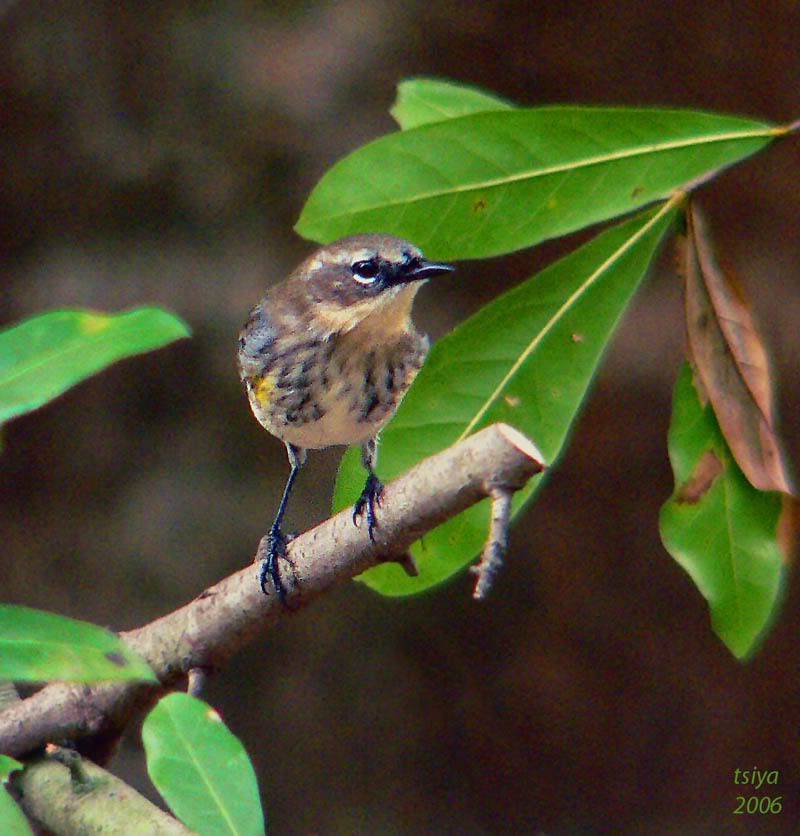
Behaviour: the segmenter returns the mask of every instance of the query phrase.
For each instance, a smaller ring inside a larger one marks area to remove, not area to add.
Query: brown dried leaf
[[[793,496],[784,495],[781,514],[779,520],[777,532],[778,544],[781,550],[785,563],[789,565],[793,563],[798,549],[798,530],[800,522],[800,502]]]
[[[693,204],[687,209],[687,238],[684,255],[685,299],[690,357],[727,442],[738,464],[753,486],[760,490],[793,493],[775,424],[772,385],[766,351],[753,319],[750,305],[739,282],[719,266],[703,216]]]
[[[691,476],[678,490],[676,496],[676,501],[680,503],[695,504],[701,500],[711,487],[718,476],[723,472],[724,468],[720,458],[712,451],[706,451],[701,458]]]

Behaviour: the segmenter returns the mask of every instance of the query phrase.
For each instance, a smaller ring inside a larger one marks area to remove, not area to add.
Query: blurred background
[[[287,472],[284,448],[256,425],[240,387],[235,366],[237,331],[266,288],[287,273],[311,248],[291,229],[312,186],[333,162],[360,144],[395,128],[388,114],[399,79],[429,74],[484,86],[517,102],[687,106],[787,122],[800,116],[800,5],[794,0],[571,3],[344,0],[340,2],[40,2],[0,3],[0,315],[3,326],[46,309],[79,305],[112,312],[145,303],[163,305],[189,321],[194,339],[117,365],[38,412],[8,424],[0,466],[1,600],[45,608],[120,629],[137,626],[192,599],[208,585],[248,563],[275,510]],[[207,693],[255,761],[269,822],[274,833],[792,833],[800,815],[798,577],[791,577],[781,618],[754,661],[739,665],[710,631],[705,602],[658,542],[657,513],[673,487],[665,444],[673,380],[682,358],[684,336],[673,248],[667,248],[615,339],[566,454],[537,501],[513,531],[511,555],[488,601],[473,603],[469,576],[414,601],[383,600],[353,583],[279,625],[213,680]],[[800,461],[800,237],[800,143],[795,136],[726,173],[700,193],[721,250],[743,276],[773,351],[789,455]],[[468,263],[422,292],[416,321],[435,338],[493,297],[577,245],[577,236],[503,259]],[[314,454],[290,506],[288,527],[304,528],[326,517],[340,450]],[[771,818],[735,816],[734,769],[779,770],[784,812]],[[131,733],[115,768],[138,787],[148,787],[138,736]]]

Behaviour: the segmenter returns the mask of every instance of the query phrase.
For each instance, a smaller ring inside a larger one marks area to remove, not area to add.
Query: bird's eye
[[[368,260],[358,261],[351,265],[351,270],[355,279],[363,284],[368,285],[373,283],[380,273],[380,265],[376,259],[370,259]]]
[[[419,268],[423,260],[418,256],[414,256],[410,253],[404,253],[402,264],[403,272],[410,273]]]

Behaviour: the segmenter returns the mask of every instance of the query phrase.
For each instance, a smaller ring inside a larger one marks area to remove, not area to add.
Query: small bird
[[[353,509],[353,523],[363,514],[370,539],[374,541],[375,510],[383,488],[376,473],[378,433],[392,417],[424,361],[429,347],[428,338],[417,331],[411,320],[412,301],[425,280],[454,270],[452,265],[426,260],[418,248],[409,242],[384,234],[361,234],[344,238],[315,251],[284,281],[273,287],[253,310],[241,332],[238,357],[240,374],[257,421],[285,444],[291,468],[273,524],[267,536],[267,554],[261,565],[259,582],[266,595],[268,577],[281,601],[287,593],[279,572],[278,557],[286,554],[287,539],[281,527],[289,496],[308,450],[337,445],[360,444],[367,476],[365,486]]]

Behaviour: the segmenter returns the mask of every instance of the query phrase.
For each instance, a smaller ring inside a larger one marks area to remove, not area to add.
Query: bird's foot
[[[257,554],[257,560],[261,557],[261,564],[259,574],[259,581],[262,591],[268,595],[268,578],[271,582],[282,605],[286,603],[287,590],[280,575],[279,558],[283,558],[290,563],[287,552],[287,545],[295,536],[282,533],[278,525],[273,525],[267,535],[262,538]]]
[[[377,522],[375,512],[375,508],[380,505],[380,500],[383,489],[383,485],[375,474],[370,473],[360,496],[354,505],[352,517],[354,525],[358,525],[357,518],[364,513],[369,537],[372,542],[375,542],[374,531]]]

